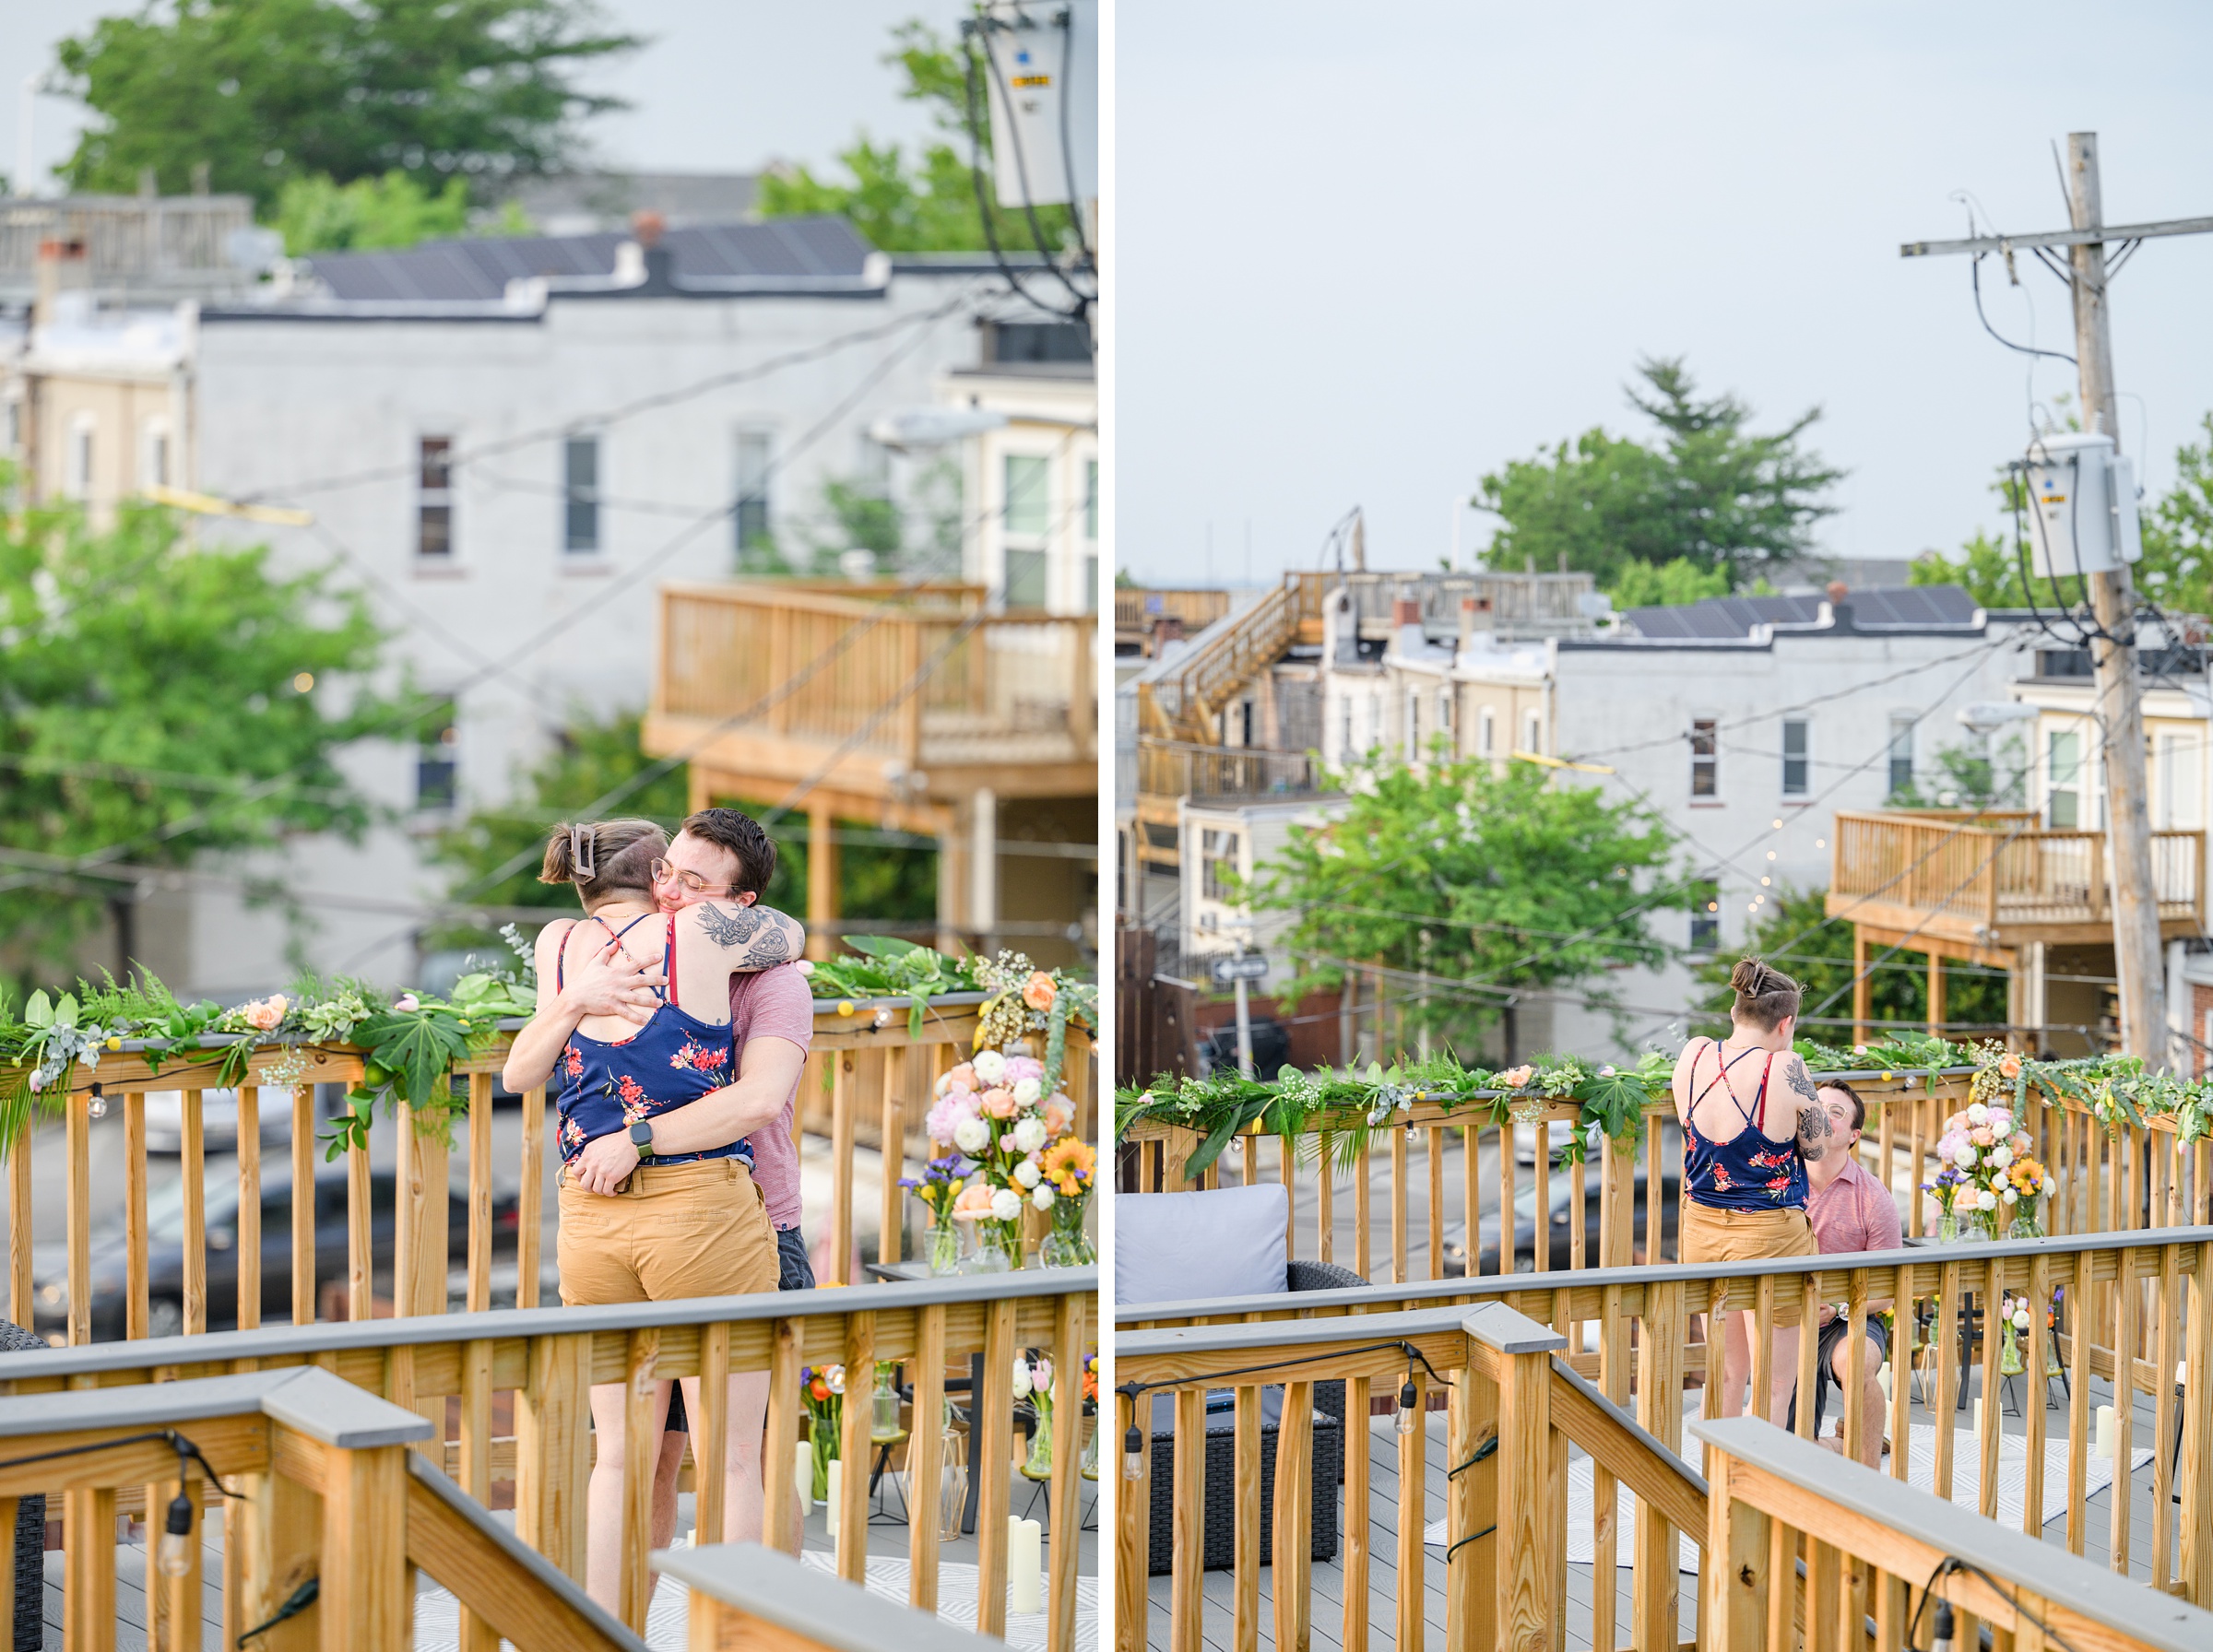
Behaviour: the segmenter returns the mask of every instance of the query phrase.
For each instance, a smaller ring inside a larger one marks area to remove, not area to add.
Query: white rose
[[[979,1118],[967,1118],[955,1125],[953,1144],[964,1152],[973,1154],[980,1151],[989,1143],[991,1133],[989,1124]]]
[[[1044,1146],[1047,1139],[1047,1129],[1043,1120],[1035,1116],[1028,1116],[1017,1121],[1011,1133],[1014,1149],[1024,1153],[1035,1152]]]
[[[1973,1103],[1967,1111],[1967,1117],[1971,1126],[1980,1126],[1985,1124],[1990,1117],[1990,1110],[1983,1103]]]
[[[1012,1189],[1003,1187],[995,1190],[992,1196],[991,1213],[993,1221],[1011,1221],[1020,1218],[1024,1202],[1022,1196]]]
[[[2009,1207],[2018,1203],[2018,1195],[2015,1189],[2009,1186],[2002,1193],[2002,1202]]]
[[[2042,1181],[2041,1190],[2043,1195],[2049,1196],[2056,1191],[2056,1182],[2054,1177],[2047,1174]]]
[[[973,1058],[971,1064],[979,1080],[988,1087],[996,1085],[1005,1073],[1005,1056],[1000,1052],[993,1049],[977,1053]]]
[[[1013,1179],[1024,1188],[1033,1188],[1038,1185],[1041,1179],[1041,1172],[1037,1163],[1026,1157],[1013,1168]]]
[[[2013,1121],[2009,1111],[2002,1108],[1992,1110],[1987,1122],[1995,1135],[2004,1136],[2010,1134]]]
[[[1977,1195],[1977,1208],[1984,1212],[1995,1210],[1998,1201],[1995,1194],[1990,1188],[1982,1188]]]
[[[2030,1313],[2025,1304],[2017,1308],[2013,1316],[2013,1323],[2018,1329],[2026,1330],[2030,1328]]]
[[[1050,1210],[1056,1199],[1055,1190],[1050,1184],[1040,1183],[1031,1193],[1031,1202],[1035,1209],[1042,1212]]]
[[[1026,1107],[1035,1104],[1041,1097],[1042,1092],[1040,1081],[1034,1078],[1024,1078],[1012,1086],[1012,1095],[1019,1105]]]
[[[1971,1143],[1963,1143],[1955,1150],[1954,1162],[1962,1169],[1971,1168],[1976,1163],[1976,1150]]]
[[[1018,1358],[1012,1363],[1012,1393],[1016,1398],[1026,1398],[1032,1391],[1033,1386],[1030,1367],[1025,1360]]]
[[[1989,1151],[1986,1162],[1991,1168],[2001,1171],[2012,1161],[2013,1155],[2011,1148],[2006,1143],[2002,1141],[1993,1147]]]

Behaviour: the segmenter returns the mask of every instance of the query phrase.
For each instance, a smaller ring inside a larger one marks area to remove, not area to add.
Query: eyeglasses
[[[653,882],[657,885],[674,879],[688,894],[707,896],[729,896],[735,893],[734,889],[711,887],[695,873],[677,868],[665,858],[656,858],[650,864],[650,873]]]

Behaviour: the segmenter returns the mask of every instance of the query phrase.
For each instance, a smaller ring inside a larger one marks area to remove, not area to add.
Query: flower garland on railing
[[[1548,1056],[1502,1071],[1466,1066],[1449,1055],[1358,1070],[1283,1068],[1273,1080],[1248,1080],[1233,1071],[1121,1088],[1117,1094],[1117,1139],[1142,1122],[1175,1126],[1202,1138],[1182,1170],[1185,1180],[1205,1172],[1233,1138],[1258,1130],[1293,1144],[1322,1128],[1333,1132],[1343,1164],[1357,1162],[1375,1132],[1402,1121],[1416,1103],[1433,1104],[1447,1119],[1465,1111],[1473,1122],[1504,1124],[1535,1119],[1553,1104],[1574,1103],[1579,1127],[1556,1162],[1579,1162],[1606,1139],[1633,1148],[1640,1137],[1644,1107],[1670,1097],[1675,1056],[1651,1051],[1632,1066],[1604,1065],[1573,1056]],[[1796,1047],[1815,1075],[1923,1080],[1933,1093],[1942,1079],[1968,1077],[1971,1097],[1987,1106],[2002,1101],[2019,1117],[2035,1092],[2055,1103],[2076,1103],[2109,1128],[2144,1127],[2148,1118],[2172,1117],[2183,1145],[2213,1136],[2213,1074],[2200,1080],[2146,1071],[2140,1058],[2114,1056],[2072,1060],[2038,1060],[1992,1042],[1973,1045],[1919,1037],[1845,1048],[1800,1040]]]

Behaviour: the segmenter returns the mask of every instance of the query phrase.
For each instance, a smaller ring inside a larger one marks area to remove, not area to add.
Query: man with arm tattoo
[[[1727,1040],[1696,1039],[1678,1060],[1674,1089],[1685,1154],[1680,1231],[1682,1261],[1743,1263],[1817,1254],[1808,1215],[1807,1163],[1828,1151],[1830,1126],[1810,1075],[1791,1046],[1802,995],[1795,982],[1757,959],[1746,958],[1733,973],[1732,1031]],[[1771,1391],[1753,1398],[1764,1416],[1780,1420],[1794,1382],[1799,1316],[1795,1293],[1774,1315]],[[1753,1360],[1747,1315],[1726,1315],[1720,1414],[1740,1415]]]

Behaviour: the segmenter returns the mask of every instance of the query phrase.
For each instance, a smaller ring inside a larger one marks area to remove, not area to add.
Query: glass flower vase
[[[1099,1477],[1100,1441],[1106,1431],[1101,1418],[1095,1418],[1094,1426],[1081,1461],[1081,1479],[1096,1482]]]
[[[1023,1257],[1020,1218],[1006,1222],[981,1217],[976,1221],[976,1242],[974,1249],[962,1264],[963,1273],[1000,1273],[1021,1268]]]
[[[1044,1481],[1051,1480],[1053,1469],[1052,1435],[1052,1404],[1048,1397],[1041,1392],[1032,1395],[1032,1403],[1036,1414],[1036,1423],[1032,1434],[1029,1454],[1019,1470],[1024,1478],[1034,1481]]]
[[[828,1465],[838,1454],[837,1427],[818,1417],[810,1420],[810,1434],[813,1469],[811,1497],[819,1504],[828,1500]]]
[[[2004,1328],[1999,1368],[2001,1375],[2010,1376],[2021,1374],[2025,1368],[2020,1356],[2018,1330],[2009,1318],[2006,1323]]]
[[[1047,1268],[1084,1266],[1097,1261],[1096,1250],[1084,1229],[1085,1208],[1089,1200],[1065,1198],[1056,1202],[1053,1210],[1053,1226],[1042,1243],[1039,1251],[1039,1264]]]
[[[905,1439],[906,1433],[901,1422],[903,1398],[896,1381],[897,1365],[896,1362],[877,1362],[875,1369],[875,1385],[871,1397],[871,1442],[880,1445]]]
[[[1960,1237],[1959,1217],[1953,1210],[1946,1209],[1940,1213],[1935,1238],[1939,1244],[1947,1245],[1957,1243]]]
[[[929,1230],[929,1263],[932,1275],[953,1275],[962,1271],[962,1239],[960,1227],[948,1219],[941,1219]]]
[[[2024,1201],[2018,1205],[2006,1233],[2007,1239],[2033,1239],[2046,1237],[2045,1230],[2038,1217],[2036,1207],[2032,1201]]]

